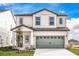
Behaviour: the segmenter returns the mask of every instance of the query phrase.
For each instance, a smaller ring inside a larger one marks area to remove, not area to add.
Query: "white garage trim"
[[[36,36],[64,36],[65,40],[64,38],[64,47],[67,48],[68,42],[68,40],[67,35],[68,35],[67,31],[34,31],[34,41],[35,45],[34,43],[35,47],[36,47]]]
[[[34,31],[34,36],[66,36],[67,34],[67,32],[65,31]]]
[[[36,36],[36,48],[64,48],[65,47],[64,43],[65,45],[65,40],[64,36]]]

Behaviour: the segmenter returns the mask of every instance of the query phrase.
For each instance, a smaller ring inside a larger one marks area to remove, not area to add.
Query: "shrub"
[[[3,51],[11,51],[16,49],[12,49],[12,46],[8,46],[6,47],[1,47],[0,50]]]

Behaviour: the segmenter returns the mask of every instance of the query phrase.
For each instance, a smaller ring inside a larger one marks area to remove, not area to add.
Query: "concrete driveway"
[[[36,49],[34,55],[35,56],[76,56],[76,55],[65,49]]]

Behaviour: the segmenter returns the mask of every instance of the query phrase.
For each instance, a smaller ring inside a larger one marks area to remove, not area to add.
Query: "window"
[[[41,35],[40,38],[41,39],[42,39]]]
[[[29,36],[26,36],[25,34],[25,40],[26,38],[25,43],[29,43]]]
[[[23,18],[20,18],[20,22],[18,23],[23,24]]]
[[[58,39],[61,39],[60,35],[59,37],[58,35]]]
[[[49,39],[49,36],[47,36],[47,39]]]
[[[46,36],[44,36],[44,39],[46,39]]]
[[[54,17],[49,17],[49,21],[50,19],[49,23],[50,25],[54,25]]]
[[[62,22],[62,18],[59,19],[59,24],[60,24],[64,23]]]
[[[36,25],[40,25],[40,17],[36,17]]]
[[[60,37],[63,39],[64,39],[64,36]]]
[[[58,37],[54,36],[54,40],[55,39]]]
[[[51,39],[53,39],[53,36],[51,36]]]

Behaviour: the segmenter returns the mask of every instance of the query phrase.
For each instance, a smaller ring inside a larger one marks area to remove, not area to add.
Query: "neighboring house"
[[[79,41],[77,40],[72,39],[68,41],[70,47],[71,46],[73,48],[78,47],[79,49]]]
[[[11,46],[12,44],[11,45],[12,33],[11,28],[15,27],[15,21],[13,16],[11,12],[12,11],[6,10],[0,10],[0,47],[2,47]]]
[[[18,46],[18,42],[17,44],[16,39],[17,39],[16,36],[17,29],[18,30],[22,31],[22,36],[24,37],[22,37],[20,42],[21,44],[21,48],[25,48],[24,49],[29,46],[33,46],[35,48],[67,48],[68,42],[68,32],[69,30],[66,26],[66,19],[67,15],[62,14],[58,14],[47,9],[44,9],[40,10],[30,14],[17,14],[15,15],[16,19],[16,22],[17,26],[11,29],[13,32],[13,38],[14,36],[16,38],[15,41],[14,39],[15,42],[12,43],[15,44]]]

